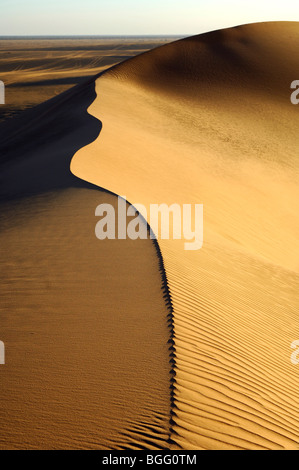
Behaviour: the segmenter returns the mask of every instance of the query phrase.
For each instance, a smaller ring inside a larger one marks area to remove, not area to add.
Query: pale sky
[[[0,0],[0,36],[7,35],[144,35],[165,34],[190,35],[240,24],[265,21],[299,21],[299,0],[150,0],[6,0]]]

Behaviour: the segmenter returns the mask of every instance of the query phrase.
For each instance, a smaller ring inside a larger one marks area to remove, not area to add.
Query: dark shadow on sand
[[[24,111],[14,118],[0,124],[0,202],[18,199],[50,191],[72,187],[97,188],[77,178],[70,172],[70,165],[72,158],[76,152],[96,139],[101,131],[102,125],[100,121],[89,114],[87,110],[96,97],[95,86],[95,76],[56,97],[33,108]]]
[[[70,170],[71,160],[76,152],[96,139],[100,134],[103,124],[86,111],[96,97],[95,80],[100,74],[40,105],[22,112],[19,116],[0,124],[0,207],[6,212],[11,211],[11,205],[6,203],[16,202],[17,206],[26,198],[69,188],[86,188],[117,195],[109,191],[86,182],[73,175]],[[135,429],[127,430],[137,434],[140,442],[139,449],[145,449],[152,445],[151,434],[156,434],[157,448],[163,449],[168,448],[172,443],[171,436],[173,432],[173,418],[175,414],[176,351],[175,344],[173,306],[162,254],[157,239],[152,240],[156,252],[161,279],[162,294],[167,308],[167,321],[169,332],[168,346],[169,352],[169,385],[170,401],[168,435],[158,436],[156,430],[144,424],[144,429],[150,428],[148,433]],[[141,215],[150,235],[152,229]],[[126,437],[126,429],[122,434]]]

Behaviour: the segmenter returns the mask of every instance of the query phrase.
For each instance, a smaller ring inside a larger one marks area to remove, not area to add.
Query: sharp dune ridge
[[[78,187],[39,194],[15,203],[9,202],[9,208],[2,203],[1,234],[1,298],[1,333],[7,348],[6,370],[1,370],[1,390],[2,394],[0,448],[57,449],[61,448],[100,449],[162,449],[168,447],[170,402],[171,391],[167,316],[169,312],[166,303],[163,277],[159,272],[155,250],[151,243],[116,242],[110,241],[98,244],[91,229],[94,216],[90,208],[100,203],[111,203],[117,211],[116,197],[95,189]]]
[[[174,319],[174,313],[172,299],[167,278],[163,257],[160,249],[158,241],[154,238],[154,243],[159,261],[159,268],[162,278],[162,282],[165,301],[168,309],[167,322],[169,327],[170,337],[168,341],[169,347],[169,352],[170,374],[170,413],[169,428],[169,432],[168,445],[176,445],[172,440],[173,426],[174,422],[173,420],[173,416],[175,412],[175,386],[176,364],[176,351],[175,342]],[[150,227],[148,224],[148,231],[150,234]]]
[[[1,330],[10,348],[14,367],[2,381],[3,393],[1,447],[58,448],[82,448],[285,449],[299,449],[298,369],[290,363],[290,343],[299,337],[298,318],[298,244],[296,234],[299,228],[296,202],[298,198],[298,112],[289,100],[291,81],[297,78],[298,60],[295,53],[299,38],[299,24],[282,22],[241,26],[188,38],[158,48],[127,61],[0,126],[2,168],[1,217],[1,245],[6,248],[1,260],[9,275],[3,278],[6,317]],[[204,203],[204,248],[197,253],[184,252],[182,241],[161,240],[143,243],[112,241],[98,245],[92,237],[93,215],[97,201],[114,203],[116,194],[126,195],[128,202],[144,204],[148,210],[149,203]],[[80,356],[74,352],[75,340],[85,349],[86,361],[92,364],[82,374],[83,382],[78,381]],[[24,349],[32,362],[29,370],[18,365]],[[40,266],[42,256],[55,262],[49,273]],[[43,357],[45,353],[55,355],[56,370]],[[48,330],[57,340],[58,350],[53,349]],[[115,350],[115,344],[124,344],[126,355]],[[99,314],[107,336],[99,333]],[[46,303],[48,307],[39,325],[40,311]],[[128,317],[125,325],[122,313],[124,300]],[[44,409],[35,407],[34,398],[41,399]],[[34,343],[27,340],[29,332],[38,336]],[[79,395],[78,405],[73,409],[74,391]],[[62,362],[60,353],[68,355],[67,366]],[[18,333],[12,332],[12,323],[19,326]],[[31,436],[24,438],[24,429],[30,429]],[[119,378],[110,374],[110,369],[119,372]],[[40,385],[46,377],[47,391]],[[112,334],[114,322],[121,324]],[[140,292],[133,287],[141,281]],[[58,389],[51,385],[57,379]]]
[[[110,69],[96,81],[97,98],[88,110],[103,124],[99,138],[76,154],[71,163],[71,170],[76,176],[118,194],[125,194],[129,201],[144,204],[148,211],[150,203],[204,203],[204,247],[198,252],[185,252],[181,241],[159,240],[172,302],[173,339],[175,348],[171,437],[172,445],[187,449],[299,449],[298,369],[290,363],[291,342],[299,336],[298,319],[298,210],[298,111],[290,102],[290,84],[297,77],[299,32],[298,23],[280,22],[247,25],[184,39],[145,53]]]
[[[1,339],[6,343],[7,363],[1,370],[0,445],[1,449],[62,449],[164,449],[168,447],[170,410],[173,398],[171,325],[171,303],[160,251],[156,241],[98,241],[94,234],[95,222],[94,211],[99,203],[111,203],[117,209],[116,196],[76,177],[70,171],[70,161],[75,152],[98,136],[101,129],[101,121],[87,114],[86,109],[95,98],[94,81],[90,80],[0,125],[1,145],[0,237],[1,241]]]

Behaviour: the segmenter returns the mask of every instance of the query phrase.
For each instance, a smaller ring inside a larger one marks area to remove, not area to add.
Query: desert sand
[[[122,61],[173,40],[171,37],[148,37],[140,38],[136,37],[112,38],[36,38],[0,38],[0,79],[6,84],[6,106],[0,106],[0,122],[10,117],[15,116],[25,109],[39,104],[57,95],[79,83],[84,82],[88,76],[93,76]]]
[[[7,346],[7,363],[1,373],[0,442],[1,448],[65,448],[278,449],[299,449],[299,368],[290,363],[291,342],[299,338],[298,315],[299,298],[298,285],[298,109],[290,103],[290,83],[298,77],[299,23],[261,23],[208,33],[167,44],[121,63],[102,74],[28,111],[0,126],[1,156],[1,223],[2,305],[0,338]],[[138,240],[96,240],[94,233],[94,209],[101,201],[116,203],[116,195],[125,195],[128,203],[149,205],[155,203],[204,204],[204,244],[200,251],[184,251],[184,240]]]
[[[296,50],[299,39],[299,23],[268,23],[237,27],[185,39],[143,54],[112,69],[96,81],[97,96],[88,112],[102,121],[103,127],[99,138],[76,154],[71,163],[71,171],[79,177],[118,194],[125,194],[130,203],[142,203],[147,207],[152,203],[204,203],[204,247],[197,252],[184,251],[182,241],[159,240],[173,305],[176,358],[174,421],[171,431],[172,442],[186,449],[299,449],[298,369],[290,361],[290,343],[299,336],[298,317],[298,235],[299,223],[297,204],[299,199],[298,176],[298,109],[290,103],[290,84],[298,74],[298,57]]]
[[[169,301],[164,271],[158,246],[151,240],[98,240],[95,235],[95,208],[102,203],[109,203],[117,207],[117,198],[73,176],[70,171],[70,162],[74,152],[98,137],[101,127],[99,121],[87,114],[86,109],[96,97],[93,83],[81,85],[2,124],[0,134],[1,175],[0,180],[1,309],[0,336],[6,347],[6,364],[0,368],[0,422],[0,449],[121,449],[166,448],[169,437],[171,385]]]

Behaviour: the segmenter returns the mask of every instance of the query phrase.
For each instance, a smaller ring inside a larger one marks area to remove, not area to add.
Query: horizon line
[[[53,37],[53,38],[57,37],[61,38],[61,37],[65,38],[70,37],[169,37],[186,36],[186,34],[179,33],[175,33],[167,34],[162,34],[66,34],[68,35],[62,34],[42,34],[44,35],[34,34],[32,35],[28,34],[20,35],[16,34],[4,35],[0,35],[0,38],[40,38],[44,37],[46,38]]]

